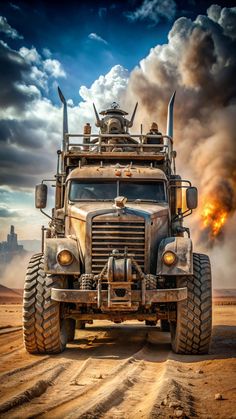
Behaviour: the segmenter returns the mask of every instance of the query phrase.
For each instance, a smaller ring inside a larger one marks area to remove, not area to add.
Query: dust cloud
[[[9,288],[22,289],[24,288],[24,283],[27,266],[29,262],[30,258],[32,254],[28,252],[26,254],[22,256],[18,255],[13,258],[11,262],[6,265],[4,269],[4,265],[1,266],[0,279],[0,284],[5,286]]]
[[[138,122],[142,121],[147,131],[151,122],[156,121],[163,132],[165,132],[167,105],[172,92],[176,89],[174,144],[177,151],[177,171],[184,178],[189,178],[199,189],[199,209],[187,222],[191,228],[196,251],[204,251],[211,256],[214,272],[214,287],[219,288],[236,287],[235,277],[236,263],[233,253],[236,243],[236,219],[235,215],[236,205],[236,133],[235,126],[236,104],[236,86],[235,82],[236,66],[236,8],[223,8],[213,4],[207,11],[207,15],[198,16],[194,22],[184,17],[179,18],[174,24],[168,36],[168,44],[156,46],[131,74],[125,99],[128,107],[137,100],[139,104]]]

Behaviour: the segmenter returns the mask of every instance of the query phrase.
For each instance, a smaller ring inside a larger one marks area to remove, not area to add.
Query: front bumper
[[[106,290],[81,290],[61,289],[51,288],[51,299],[55,301],[80,304],[95,305],[103,311],[111,310],[120,311],[118,310],[133,311],[137,310],[140,305],[145,307],[155,303],[167,303],[183,301],[187,298],[187,288],[166,289],[144,290],[133,290],[123,283],[114,283]],[[122,295],[117,291],[123,289],[125,290]]]

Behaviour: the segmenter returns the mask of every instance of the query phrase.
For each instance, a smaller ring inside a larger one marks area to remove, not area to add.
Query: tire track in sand
[[[83,414],[95,410],[96,412],[100,408],[100,404],[112,403],[112,400],[117,398],[129,388],[134,385],[136,378],[142,369],[143,367],[143,362],[132,357],[119,363],[118,367],[104,371],[94,382],[88,382],[91,376],[90,371],[94,372],[95,363],[101,362],[98,360],[94,360],[89,364],[89,368],[85,368],[80,376],[77,375],[77,381],[82,388],[76,391],[72,394],[67,396],[64,401],[57,403],[51,408],[47,407],[47,411],[35,417],[44,418],[70,418],[79,417]],[[87,382],[85,385],[84,378]]]
[[[138,397],[133,397],[133,405],[140,399],[140,391],[143,392],[143,384],[149,382],[150,388],[153,382],[150,378],[153,372],[153,367],[150,363],[150,360],[155,361],[156,369],[156,381],[160,384],[165,367],[165,363],[168,358],[170,351],[170,345],[165,343],[160,345],[160,347],[153,350],[148,335],[141,349],[140,349],[124,362],[122,363],[107,375],[102,376],[100,382],[88,385],[82,390],[74,394],[73,398],[67,400],[50,409],[42,415],[39,415],[40,418],[88,418],[92,418],[105,417],[106,412],[110,411],[110,417],[116,417],[117,412],[116,405],[121,406],[120,417],[124,417],[124,411],[122,407],[123,400],[127,398],[127,394],[134,394]],[[83,385],[83,378],[88,379],[89,374],[89,370],[85,368],[82,374],[78,374],[79,385]],[[156,389],[152,386],[153,397],[153,403],[150,403],[150,412],[156,399]],[[94,366],[91,365],[93,372],[100,361],[92,359]],[[124,347],[126,342],[122,342]]]
[[[24,367],[16,368],[0,376],[0,383],[9,388],[8,398],[0,406],[1,418],[51,418],[62,419],[87,418],[138,418],[157,417],[163,410],[168,414],[172,413],[168,406],[161,406],[161,402],[168,393],[168,402],[174,399],[173,393],[181,392],[183,400],[185,393],[183,385],[172,379],[175,367],[175,362],[170,356],[171,351],[168,334],[160,332],[158,328],[132,328],[122,329],[118,327],[110,330],[95,328],[88,329],[85,334],[86,338],[71,345],[63,354],[55,356],[46,356],[40,360],[35,356],[35,361]],[[18,388],[18,393],[15,395],[14,382],[19,382],[19,377],[24,378],[24,382]],[[191,400],[191,394],[187,394],[186,400]],[[94,339],[94,333],[98,330],[97,335]]]
[[[37,397],[41,396],[59,375],[64,371],[65,367],[64,365],[59,365],[58,367],[54,367],[50,370],[48,375],[47,373],[45,378],[37,380],[34,384],[27,388],[23,391],[12,397],[11,397],[6,401],[0,405],[0,412],[2,419],[4,413],[7,413],[7,417],[9,417],[10,411],[15,408],[21,406],[26,403],[27,403]]]
[[[113,374],[116,369],[127,367],[133,362],[132,355],[136,353],[145,340],[146,334],[145,328],[139,333],[137,338],[136,328],[132,329],[108,328],[94,328],[94,330],[87,330],[80,335],[81,339],[71,346],[62,354],[54,356],[45,356],[43,360],[39,360],[37,356],[30,355],[23,351],[25,358],[35,359],[35,362],[31,362],[27,366],[15,368],[0,376],[0,382],[5,392],[6,397],[2,397],[2,413],[1,417],[9,417],[14,418],[35,416],[42,413],[49,409],[53,409],[59,404],[67,403],[71,399],[77,398],[81,393],[86,393],[87,389],[94,386],[99,387],[103,379]],[[66,362],[65,367],[58,376],[51,376],[53,369]],[[46,384],[39,381],[46,378]],[[37,394],[38,387],[42,388]]]
[[[235,416],[235,365],[235,342],[236,334],[235,309],[231,307],[224,308],[224,316],[222,321],[222,306],[215,321],[211,354],[204,356],[183,356],[170,353],[170,335],[160,332],[158,328],[146,327],[142,324],[126,323],[119,326],[106,322],[96,322],[96,326],[89,326],[83,331],[78,331],[75,342],[69,345],[64,353],[54,356],[47,356],[30,355],[23,349],[21,332],[16,331],[0,337],[0,351],[4,356],[1,360],[0,390],[1,418],[35,418],[36,416],[47,419],[88,418],[119,418],[126,419],[184,417],[212,417],[221,419]],[[224,397],[222,402],[215,402],[214,394],[220,392]],[[61,372],[60,366],[65,367]]]

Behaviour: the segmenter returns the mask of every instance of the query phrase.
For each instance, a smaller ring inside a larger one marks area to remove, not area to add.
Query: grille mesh
[[[144,269],[145,253],[145,220],[131,221],[120,221],[122,222],[117,221],[93,221],[92,226],[92,272],[95,274],[100,272],[104,266],[113,249],[118,249],[122,254],[127,246],[128,249],[128,253],[135,255],[134,258],[143,270]]]

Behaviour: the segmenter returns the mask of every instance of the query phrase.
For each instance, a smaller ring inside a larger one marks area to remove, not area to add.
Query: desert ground
[[[215,305],[214,310],[212,347],[209,355],[199,356],[182,356],[174,354],[171,350],[169,333],[160,332],[159,327],[148,327],[143,323],[129,322],[119,325],[104,321],[97,321],[92,325],[88,325],[85,330],[77,330],[75,340],[62,354],[53,356],[37,356],[28,354],[23,347],[21,321],[21,305],[0,305],[0,418],[7,418],[114,418],[213,418],[236,419],[236,305]]]

